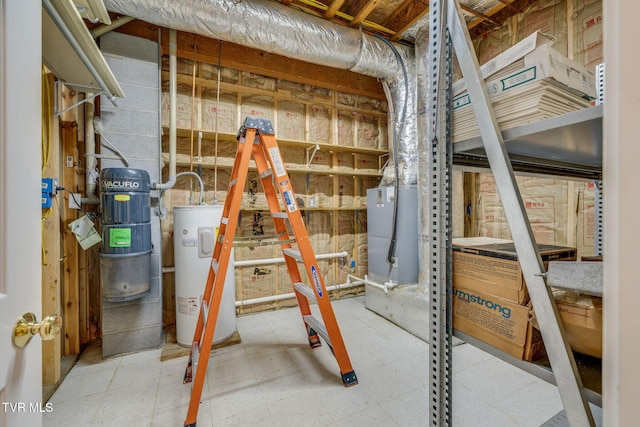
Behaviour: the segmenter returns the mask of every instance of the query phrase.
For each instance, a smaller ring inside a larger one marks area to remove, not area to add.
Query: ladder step
[[[288,214],[285,212],[272,212],[271,215],[273,218],[277,218],[288,219]]]
[[[199,345],[198,341],[194,341],[192,345],[192,376],[195,377],[199,361],[199,351],[200,353]]]
[[[192,343],[191,354],[191,362],[190,371],[187,377],[186,375],[184,383],[191,382],[194,377],[195,379],[198,364],[199,362],[199,345],[197,340]]]
[[[307,315],[303,317],[304,322],[310,327],[321,337],[326,341],[328,345],[332,347],[331,341],[330,340],[329,335],[323,323],[312,315]]]
[[[208,320],[208,316],[209,312],[208,302],[203,300],[202,303],[201,307],[203,319],[203,323],[206,324]]]
[[[273,175],[273,173],[272,169],[269,169],[264,172],[260,174],[261,178],[265,178],[269,176]]]
[[[312,289],[304,284],[305,283],[298,282],[293,284],[294,289],[304,295],[308,299],[312,300],[316,300],[316,296]]]
[[[237,178],[232,180],[231,180],[228,185],[228,187],[229,189],[234,186],[237,182]]]
[[[287,249],[283,250],[283,252],[285,255],[295,259],[298,261],[303,261],[302,256],[300,251],[295,249]]]
[[[229,220],[227,217],[223,217],[222,219],[221,217],[221,223],[227,225]]]
[[[219,264],[217,260],[213,259],[211,263],[211,265],[216,275],[218,274],[218,268]]]

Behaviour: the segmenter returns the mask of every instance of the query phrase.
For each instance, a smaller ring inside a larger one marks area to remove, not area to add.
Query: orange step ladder
[[[247,117],[238,134],[238,148],[231,175],[227,194],[195,332],[188,364],[185,372],[184,383],[192,382],[191,398],[184,427],[195,427],[221,300],[243,196],[252,153],[255,161],[277,234],[277,243],[281,246],[303,321],[307,331],[310,345],[313,349],[321,345],[320,337],[329,345],[338,363],[344,385],[348,387],[359,383],[353,369],[323,281],[301,213],[298,207],[287,171],[286,171],[270,120]],[[304,263],[311,288],[303,283],[297,261]],[[322,317],[322,321],[311,314],[309,300],[315,300]]]

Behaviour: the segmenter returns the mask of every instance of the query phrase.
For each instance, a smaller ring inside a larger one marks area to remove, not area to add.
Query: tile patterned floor
[[[428,425],[427,400],[428,344],[365,308],[363,296],[332,303],[360,384],[349,388],[342,386],[336,361],[326,345],[310,350],[297,308],[238,317],[237,328],[243,343],[215,350],[212,354],[198,415],[197,426],[329,426],[406,427]],[[183,426],[190,397],[190,385],[181,384],[188,357],[160,362],[161,349],[104,359],[98,344],[88,348],[51,398],[53,412],[44,414],[44,426]],[[539,426],[563,409],[556,388],[468,344],[460,344],[453,349],[453,426]]]

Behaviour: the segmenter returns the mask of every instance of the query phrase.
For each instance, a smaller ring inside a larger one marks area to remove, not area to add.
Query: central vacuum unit
[[[191,347],[214,250],[217,233],[222,216],[223,206],[219,205],[199,205],[193,206],[174,207],[174,247],[175,269],[176,331],[178,345]],[[236,329],[234,262],[234,254],[232,250],[216,324],[213,343],[218,343],[227,339],[233,335]]]
[[[141,298],[149,293],[151,277],[150,262],[152,250],[150,196],[150,180],[148,171],[128,168],[106,168],[100,172],[100,194],[102,217],[102,251],[100,255],[101,278],[103,299],[110,302],[122,302]]]

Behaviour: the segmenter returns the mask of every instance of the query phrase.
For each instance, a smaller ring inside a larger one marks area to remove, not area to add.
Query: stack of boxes
[[[553,40],[538,31],[483,65],[481,69],[487,92],[491,101],[496,119],[501,130],[510,129],[518,126],[543,120],[589,107],[596,94],[594,74],[551,47]],[[452,138],[454,143],[467,140],[480,135],[472,105],[473,101],[467,92],[464,79],[453,83],[453,127]]]
[[[482,341],[516,358],[531,361],[546,355],[540,333],[532,321],[533,312],[526,286],[513,243],[507,240],[484,238],[471,238],[469,239],[454,239],[453,252],[453,327],[457,330]],[[545,267],[549,261],[574,261],[576,257],[576,248],[550,245],[537,245]]]

